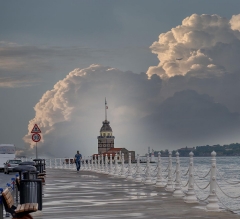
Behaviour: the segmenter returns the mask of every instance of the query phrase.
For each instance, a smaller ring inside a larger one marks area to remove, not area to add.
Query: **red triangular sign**
[[[41,133],[41,131],[37,124],[35,124],[31,132],[32,133]]]

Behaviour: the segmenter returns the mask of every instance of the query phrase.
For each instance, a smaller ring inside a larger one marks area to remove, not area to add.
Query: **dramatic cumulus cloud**
[[[165,33],[160,34],[158,41],[153,43],[151,47],[150,47],[153,53],[157,54],[158,58],[160,62],[158,66],[150,66],[147,73],[150,76],[154,74],[158,74],[163,78],[167,78],[179,75],[185,75],[203,78],[208,77],[220,76],[226,73],[231,73],[240,70],[239,62],[237,61],[240,48],[239,15],[233,16],[231,20],[215,15],[200,15],[194,14],[182,20],[182,24]]]
[[[42,130],[42,140],[39,144],[39,151],[41,155],[62,156],[72,156],[78,148],[84,154],[97,153],[97,138],[104,115],[104,98],[107,97],[109,107],[108,116],[116,138],[114,147],[124,147],[142,153],[146,152],[148,146],[156,150],[210,144],[239,142],[240,123],[239,119],[240,111],[240,69],[239,60],[240,46],[239,15],[234,16],[229,20],[216,15],[194,15],[184,19],[182,25],[172,28],[169,32],[161,34],[158,42],[154,42],[150,49],[157,54],[160,61],[159,65],[150,67],[147,73],[136,74],[98,65],[92,65],[86,68],[76,69],[71,72],[62,80],[55,84],[54,88],[45,93],[35,107],[36,116],[29,122],[28,129],[29,133],[23,138],[30,152],[34,152],[35,144],[32,143],[30,131],[36,122]]]
[[[101,127],[104,116],[104,100],[105,96],[109,102],[109,117],[114,133],[117,133],[116,142],[116,146],[132,148],[130,143],[133,143],[131,125],[134,121],[145,116],[151,112],[158,99],[161,86],[161,79],[157,76],[153,76],[150,81],[146,74],[134,74],[131,72],[123,72],[114,68],[104,67],[97,65],[93,65],[84,69],[76,69],[68,74],[65,79],[58,82],[53,89],[46,92],[42,97],[35,107],[36,115],[34,119],[30,121],[28,127],[29,133],[24,138],[25,142],[30,144],[32,148],[36,145],[32,143],[30,132],[36,122],[42,130],[42,143],[40,143],[40,153],[46,152],[46,154],[68,156],[75,152],[76,149],[80,149],[84,153],[88,153],[97,152],[97,136]],[[125,146],[126,142],[128,142],[129,146]]]

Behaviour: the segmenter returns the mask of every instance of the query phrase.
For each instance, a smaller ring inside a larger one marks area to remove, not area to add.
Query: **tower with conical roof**
[[[112,128],[110,127],[110,123],[107,119],[107,110],[108,108],[106,98],[105,99],[105,119],[102,123],[102,126],[100,130],[100,136],[96,137],[98,138],[98,154],[101,154],[107,152],[109,149],[114,148],[114,141],[115,137],[112,134]]]

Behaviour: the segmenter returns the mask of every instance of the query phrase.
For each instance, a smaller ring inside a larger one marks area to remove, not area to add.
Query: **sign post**
[[[32,139],[35,143],[36,141],[36,159],[38,159],[37,146],[37,141],[38,143],[41,139],[41,135],[38,133],[41,133],[41,131],[37,124],[35,124],[31,132],[32,134],[33,132],[32,137]]]

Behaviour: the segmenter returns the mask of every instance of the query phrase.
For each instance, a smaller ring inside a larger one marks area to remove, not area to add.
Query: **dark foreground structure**
[[[83,219],[108,218],[120,219],[125,218],[144,218],[148,219],[163,218],[222,218],[240,218],[240,216],[227,211],[217,212],[207,212],[205,209],[206,204],[187,204],[183,202],[181,198],[177,199],[170,192],[166,192],[163,188],[159,188],[149,185],[145,185],[128,180],[110,177],[104,174],[100,174],[87,171],[80,171],[78,174],[76,171],[67,169],[47,169],[46,185],[44,187],[43,210],[32,214],[33,218],[46,219],[58,219],[62,218],[75,219],[79,218]]]

